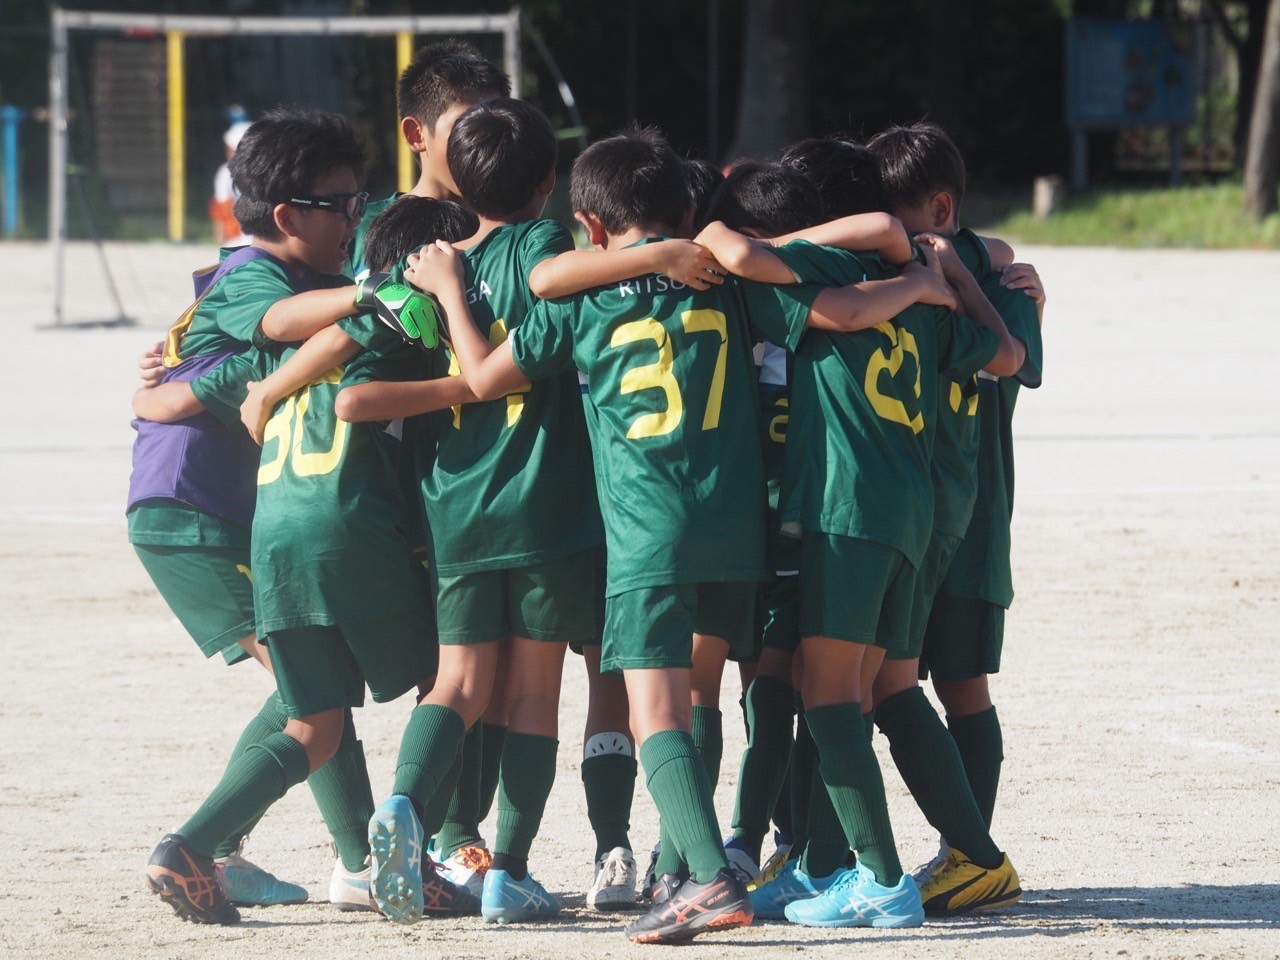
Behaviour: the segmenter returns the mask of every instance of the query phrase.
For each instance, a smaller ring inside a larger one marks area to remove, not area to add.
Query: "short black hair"
[[[397,86],[397,108],[401,117],[413,117],[433,131],[440,117],[454,104],[462,100],[507,96],[510,92],[510,80],[504,72],[469,43],[456,40],[448,40],[422,47],[401,74]]]
[[[735,230],[753,229],[769,236],[776,236],[806,228],[822,221],[823,209],[821,197],[815,185],[798,170],[781,164],[756,161],[745,161],[733,166],[713,199],[708,215],[711,220],[720,220]]]
[[[902,207],[921,205],[938,192],[949,192],[953,197],[957,214],[964,195],[966,184],[965,164],[958,149],[942,127],[932,122],[922,121],[906,126],[891,126],[871,139],[867,146],[878,160],[886,205],[891,212]]]
[[[410,253],[439,239],[452,243],[462,241],[475,234],[479,227],[477,216],[457,203],[405,194],[393,202],[375,218],[369,226],[365,237],[364,258],[372,271],[388,271]]]
[[[657,127],[630,129],[591,145],[578,156],[572,167],[570,197],[574,211],[594,214],[608,233],[617,234],[634,227],[643,227],[673,234],[678,229],[691,203],[685,163],[674,151]]]
[[[884,204],[878,160],[868,148],[839,137],[806,138],[788,147],[779,160],[782,164],[800,171],[816,186],[822,197],[825,216],[830,219],[884,210]]]
[[[524,101],[503,97],[486,101],[471,108],[455,121],[447,146],[448,168],[465,203],[482,216],[500,218],[524,209],[530,202],[537,188],[555,168],[557,145],[555,133],[548,119],[534,106]]]
[[[278,239],[279,233],[273,218],[274,206],[296,196],[310,194],[318,180],[335,169],[350,168],[358,181],[363,179],[365,160],[364,143],[349,120],[340,114],[317,110],[297,110],[278,108],[269,111],[249,127],[228,164],[234,185],[240,192],[233,208],[234,216],[247,234]]]
[[[689,181],[691,198],[693,206],[692,228],[695,235],[708,223],[707,215],[712,198],[725,179],[724,175],[708,161],[701,159],[686,159],[686,173]]]

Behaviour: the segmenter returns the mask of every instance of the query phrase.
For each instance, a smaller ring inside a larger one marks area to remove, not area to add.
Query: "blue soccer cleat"
[[[380,912],[395,923],[410,924],[421,920],[424,904],[422,871],[423,829],[408,796],[395,795],[377,807],[369,823],[370,863],[370,882],[374,900]]]
[[[782,870],[771,880],[750,891],[750,898],[757,919],[786,920],[785,909],[789,904],[818,896],[830,887],[835,880],[840,877],[842,871],[837,870],[827,877],[812,878],[802,870],[798,862]]]
[[[486,923],[509,923],[547,920],[556,916],[562,908],[559,900],[551,894],[529,873],[523,880],[516,880],[506,871],[490,867],[485,875],[481,905],[481,914]]]
[[[870,871],[860,861],[856,867],[840,872],[828,889],[815,897],[790,903],[784,910],[786,919],[801,925],[819,927],[864,927],[887,928],[918,927],[923,923],[924,913],[919,891],[910,876],[903,875],[893,888],[880,885]]]
[[[242,854],[243,840],[234,854],[214,860],[214,871],[231,903],[241,906],[264,906],[305,903],[308,898],[308,891],[300,885],[280,880],[276,876],[244,858]]]

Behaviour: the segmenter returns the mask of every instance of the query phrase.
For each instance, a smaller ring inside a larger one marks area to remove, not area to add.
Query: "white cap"
[[[236,150],[240,141],[251,125],[249,121],[242,121],[231,125],[224,134],[223,138],[225,146],[232,151]]]

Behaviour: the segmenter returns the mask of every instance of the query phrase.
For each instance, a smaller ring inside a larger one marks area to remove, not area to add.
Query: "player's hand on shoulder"
[[[707,290],[709,286],[722,284],[724,269],[708,249],[694,241],[681,239],[669,239],[660,242],[663,274],[677,282],[697,290]]]
[[[408,259],[409,268],[405,275],[406,280],[419,289],[439,297],[454,284],[461,289],[464,279],[463,262],[460,252],[446,241],[440,240],[433,244],[423,247],[415,254],[411,254]]]
[[[944,307],[954,310],[958,303],[956,292],[944,275],[938,258],[928,245],[921,247],[926,263],[911,262],[905,265],[902,272],[903,277],[911,277],[918,285],[917,302]]]
[[[162,362],[163,342],[156,342],[144,352],[140,356],[138,361],[139,375],[144,387],[154,387],[161,383],[166,372]]]
[[[963,280],[968,273],[949,239],[933,233],[922,233],[916,235],[915,240],[926,251],[931,250],[935,254],[943,274],[949,282],[955,283]]]
[[[1001,272],[1001,282],[1004,287],[1015,290],[1021,290],[1038,305],[1044,305],[1046,296],[1042,281],[1035,267],[1028,263],[1012,263],[1003,268]]]

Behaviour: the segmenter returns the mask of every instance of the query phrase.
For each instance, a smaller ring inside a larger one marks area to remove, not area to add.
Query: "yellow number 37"
[[[630,426],[626,437],[633,439],[660,436],[670,433],[678,427],[684,415],[684,403],[679,384],[673,375],[674,357],[671,341],[665,328],[656,319],[646,318],[621,325],[612,334],[610,346],[615,348],[646,340],[653,341],[658,354],[656,362],[630,369],[622,377],[620,392],[624,395],[647,389],[663,390],[667,404],[665,410],[641,415]],[[715,334],[719,342],[702,425],[703,430],[715,429],[719,424],[726,372],[727,344],[727,319],[722,312],[710,308],[681,312],[682,329],[688,334]]]

